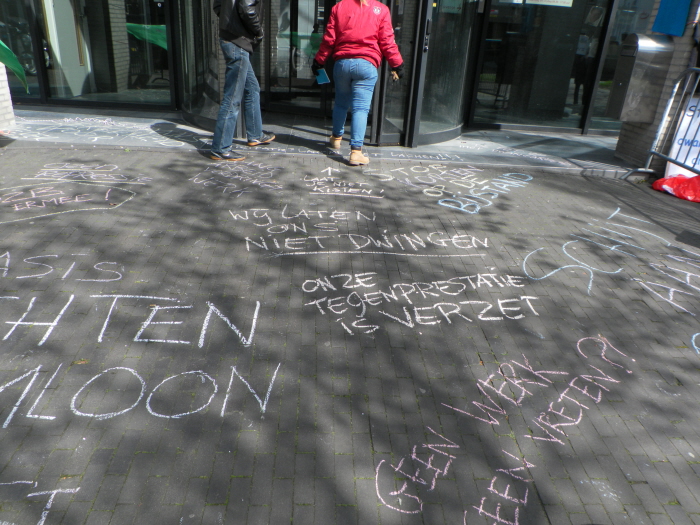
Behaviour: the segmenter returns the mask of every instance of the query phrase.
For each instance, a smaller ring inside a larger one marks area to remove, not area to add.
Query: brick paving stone
[[[675,525],[676,524],[685,525],[694,523],[688,514],[689,511],[681,505],[674,505],[672,506],[666,506],[667,513]]]
[[[544,507],[547,517],[550,523],[555,523],[565,525],[570,525],[569,513],[560,505],[552,504],[545,504]]]
[[[111,525],[127,525],[133,523],[136,512],[136,508],[132,505],[120,505],[122,504],[116,506],[109,523]]]
[[[110,523],[112,518],[112,513],[105,511],[98,511],[92,510],[88,515],[86,522],[85,520],[86,525],[96,525],[101,524]]]
[[[313,523],[314,519],[314,507],[311,505],[294,505],[294,511],[292,517],[292,522],[303,523]]]
[[[207,505],[204,509],[202,519],[202,523],[206,523],[217,524],[224,523],[225,512],[226,510],[224,505]]]
[[[612,524],[612,520],[605,508],[601,505],[584,505],[585,512],[589,516],[591,523],[599,524],[601,525]]]
[[[113,495],[120,492],[125,481],[125,476],[105,476],[101,484],[100,489],[96,497],[92,507],[92,511],[113,511],[117,504],[117,501]]]
[[[654,492],[648,484],[634,484],[633,488],[639,499],[643,507],[651,513],[663,513],[663,503],[658,500]]]

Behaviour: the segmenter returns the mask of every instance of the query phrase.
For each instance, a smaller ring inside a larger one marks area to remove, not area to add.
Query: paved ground
[[[21,112],[19,125],[0,145],[0,224],[0,346],[0,524],[224,523],[529,525],[700,524],[699,326],[700,300],[700,211],[697,206],[628,181],[579,175],[585,169],[615,172],[608,138],[572,139],[501,133],[468,135],[451,144],[418,150],[375,149],[369,168],[351,168],[322,148],[324,129],[298,124],[268,151],[253,150],[245,162],[216,164],[202,153],[208,135],[172,122],[54,116],[43,124],[35,114]],[[420,155],[459,155],[450,149],[474,150],[488,141],[489,157],[416,158]]]

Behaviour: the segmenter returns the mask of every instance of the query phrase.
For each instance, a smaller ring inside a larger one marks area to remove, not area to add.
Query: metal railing
[[[700,176],[700,126],[698,121],[700,117],[697,106],[700,101],[698,91],[700,83],[700,68],[688,68],[676,81],[668,101],[662,118],[659,124],[653,144],[650,150],[644,168],[633,169],[620,178],[624,179],[635,172],[654,173],[650,168],[653,158],[657,157]]]

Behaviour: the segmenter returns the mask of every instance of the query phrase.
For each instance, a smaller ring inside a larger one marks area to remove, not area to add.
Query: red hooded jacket
[[[367,4],[362,4],[360,0],[342,0],[333,6],[323,39],[315,58],[320,64],[324,64],[331,54],[337,60],[348,58],[359,58],[366,59],[377,67],[381,64],[382,56],[386,58],[392,68],[396,68],[402,64],[403,60],[396,44],[389,10],[387,6],[376,0],[367,0]]]

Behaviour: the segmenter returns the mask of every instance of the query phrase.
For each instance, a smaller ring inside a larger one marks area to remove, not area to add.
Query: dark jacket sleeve
[[[262,37],[264,33],[263,26],[263,6],[261,0],[236,0],[236,8],[243,24],[248,31],[253,35],[257,37]]]
[[[221,15],[220,14],[221,8],[221,0],[214,0],[213,5],[213,9],[217,16]]]

